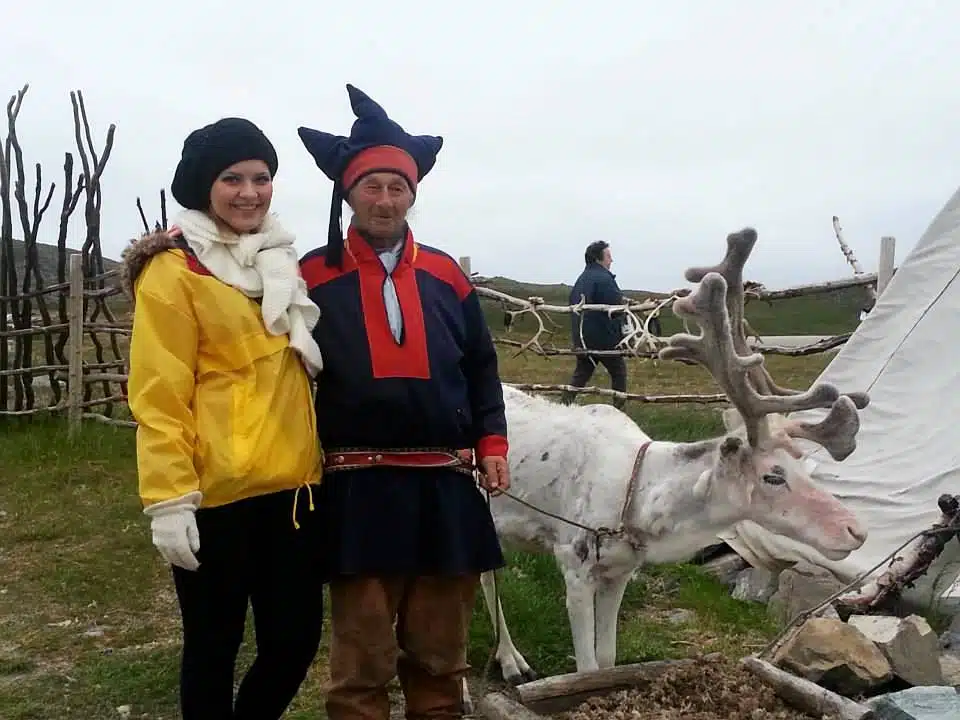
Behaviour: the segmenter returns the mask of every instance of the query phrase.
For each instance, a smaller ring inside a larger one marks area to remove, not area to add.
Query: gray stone
[[[940,686],[944,682],[939,659],[939,650],[937,636],[924,618],[914,615],[903,618],[891,616],[853,615],[847,621],[868,639],[877,645],[888,659],[895,674],[905,681],[915,686]]]
[[[816,617],[820,617],[840,620],[841,618],[834,605],[828,604],[819,610],[813,615]]]
[[[807,621],[778,649],[773,658],[774,664],[792,673],[843,695],[850,697],[881,687],[893,678],[892,667],[882,651],[854,627],[838,619],[824,618],[814,618]]]
[[[960,687],[960,654],[952,652],[946,652],[941,654],[939,660],[944,684],[956,687]]]
[[[960,695],[955,688],[947,686],[913,687],[903,691],[879,696],[870,700],[866,704],[875,711],[878,720],[957,720],[960,716]]]
[[[727,553],[727,554],[717,557],[705,563],[701,566],[703,571],[712,576],[725,585],[732,587],[738,574],[750,565],[742,557],[735,553]]]
[[[800,613],[818,605],[827,598],[844,587],[843,583],[829,571],[801,561],[794,566],[782,571],[779,575],[778,588],[769,600],[768,611],[781,624],[786,624]]]
[[[939,642],[941,649],[948,650],[956,652],[960,652],[960,633],[949,630],[942,632],[939,638]]]
[[[682,609],[676,609],[667,616],[667,621],[673,624],[684,624],[692,622],[696,619],[696,614],[692,610],[680,608]]]
[[[766,603],[778,588],[778,578],[765,569],[751,567],[744,570],[737,575],[731,595],[735,599],[748,602]]]
[[[940,644],[942,649],[951,650],[960,654],[960,614],[953,617],[951,624],[940,636]]]

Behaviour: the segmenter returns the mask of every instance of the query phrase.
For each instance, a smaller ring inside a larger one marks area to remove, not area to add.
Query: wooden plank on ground
[[[569,673],[543,678],[516,686],[521,702],[533,711],[543,714],[552,714],[569,710],[591,697],[634,687],[654,679],[670,668],[693,663],[691,659],[653,661],[622,665],[604,669]]]
[[[478,706],[478,713],[489,720],[545,720],[542,716],[501,692],[491,692],[482,698]]]
[[[782,698],[797,708],[815,717],[826,715],[837,717],[841,720],[872,720],[877,716],[870,708],[820,686],[813,682],[794,675],[756,657],[742,658],[741,663],[757,677],[768,685]]]

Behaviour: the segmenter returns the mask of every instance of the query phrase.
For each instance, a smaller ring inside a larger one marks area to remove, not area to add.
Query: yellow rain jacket
[[[258,302],[210,275],[163,233],[143,237],[124,251],[124,283],[135,302],[128,387],[129,406],[137,424],[137,450],[140,497],[145,506],[198,490],[203,494],[202,507],[213,507],[258,495],[297,488],[320,481],[322,465],[309,377],[285,335],[275,336],[266,332]]]

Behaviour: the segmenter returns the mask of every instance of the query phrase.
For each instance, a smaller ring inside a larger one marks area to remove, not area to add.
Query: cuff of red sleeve
[[[506,457],[509,445],[506,437],[498,435],[488,435],[481,438],[477,443],[476,449],[479,458],[494,457]]]

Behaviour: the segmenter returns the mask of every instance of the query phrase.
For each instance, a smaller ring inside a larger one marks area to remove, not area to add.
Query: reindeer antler
[[[859,429],[858,407],[865,407],[869,400],[865,393],[854,393],[843,396],[833,384],[819,383],[804,392],[780,388],[772,379],[764,365],[763,354],[749,352],[744,331],[744,297],[742,271],[757,239],[756,230],[748,228],[728,236],[726,256],[717,266],[689,268],[685,274],[689,281],[701,283],[695,292],[674,302],[673,311],[678,317],[694,320],[702,329],[701,335],[681,333],[668,338],[668,346],[659,352],[660,358],[700,363],[708,369],[744,420],[750,445],[756,447],[774,441],[766,416],[816,408],[830,408],[828,415],[819,424],[789,421],[782,426],[787,437],[804,438],[820,444],[838,461],[847,457],[856,446],[855,437]]]
[[[720,263],[711,267],[691,267],[685,273],[685,278],[691,282],[698,282],[710,272],[718,273],[725,279],[727,287],[726,307],[729,314],[734,349],[738,355],[745,355],[750,351],[745,334],[745,297],[743,277],[743,270],[757,240],[757,232],[752,228],[747,228],[727,236],[727,251]],[[771,395],[794,395],[797,391],[777,386],[764,365],[758,363],[750,374],[750,378],[759,391]]]

